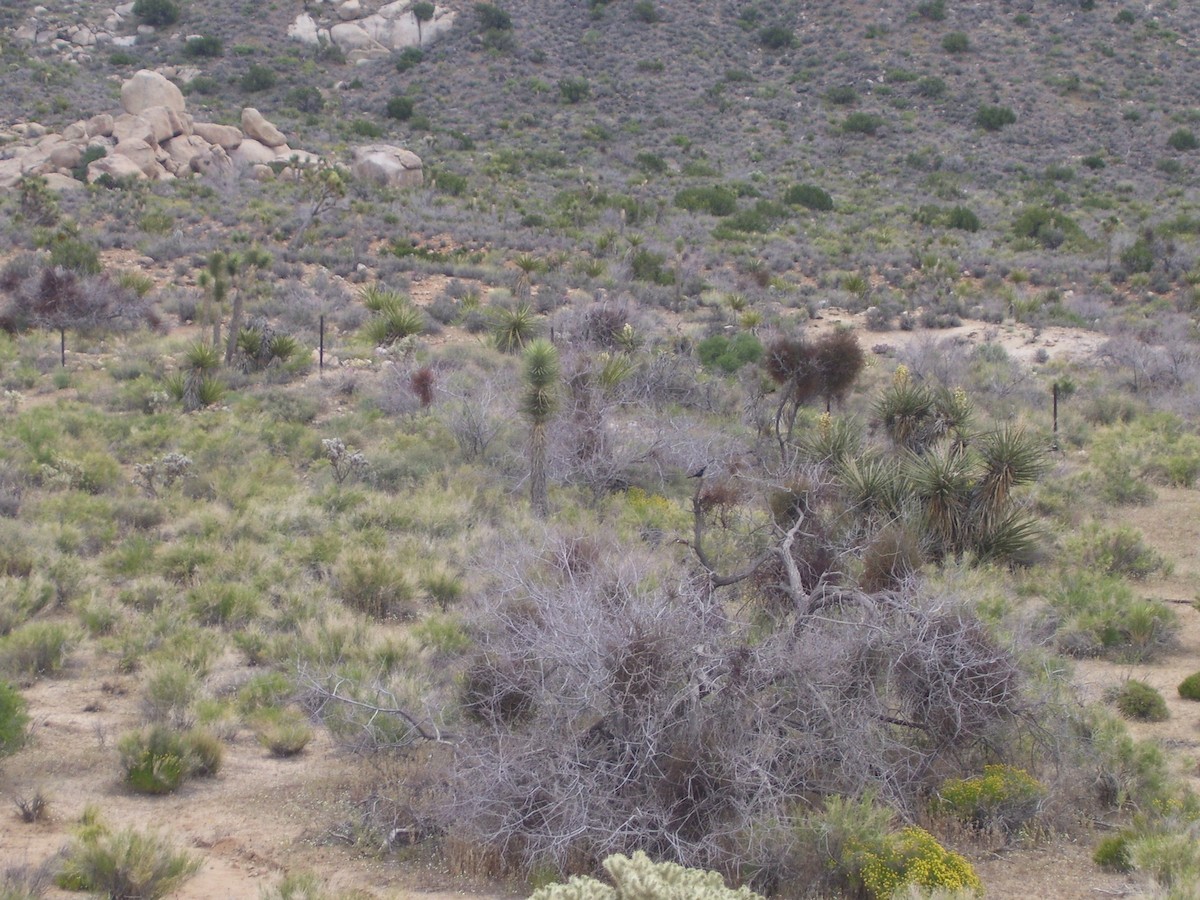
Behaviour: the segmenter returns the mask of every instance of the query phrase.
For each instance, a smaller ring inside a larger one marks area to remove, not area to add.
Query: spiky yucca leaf
[[[1010,499],[1013,487],[1034,481],[1045,471],[1047,464],[1045,448],[1019,428],[1006,426],[985,435],[975,444],[984,470],[976,486],[974,501],[980,515],[986,520],[999,515]]]
[[[940,542],[943,552],[960,553],[964,546],[972,485],[967,456],[948,447],[942,447],[927,453],[910,455],[906,469],[913,493],[920,501],[930,534]]]
[[[365,307],[372,312],[378,312],[388,307],[406,304],[409,300],[403,293],[385,288],[376,284],[362,288],[360,295]]]
[[[925,435],[929,421],[933,413],[933,398],[924,386],[908,378],[895,380],[883,393],[875,404],[875,414],[895,446],[912,450],[920,450],[926,442]]]
[[[529,303],[522,303],[511,309],[501,309],[495,312],[492,333],[497,349],[506,353],[515,353],[522,350],[537,337],[540,330],[536,312]]]
[[[862,447],[863,429],[859,421],[852,418],[834,418],[826,414],[818,422],[817,426],[801,436],[798,442],[801,455],[808,461],[828,464],[836,467],[858,454]]]
[[[906,491],[905,481],[897,465],[892,460],[875,457],[852,457],[844,458],[838,470],[843,492],[853,509],[864,516],[884,515],[893,516],[900,513]]]
[[[980,562],[1001,562],[1019,565],[1028,565],[1036,561],[1044,534],[1038,521],[1023,509],[1011,507],[997,517],[982,524],[973,538],[972,547]]]

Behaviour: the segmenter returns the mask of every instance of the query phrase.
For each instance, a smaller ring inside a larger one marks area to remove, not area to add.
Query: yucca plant
[[[971,548],[980,562],[1005,562],[1023,564],[1031,563],[1037,556],[1043,533],[1038,521],[1022,509],[1011,507],[994,514],[982,522],[976,522],[974,532],[971,536]]]
[[[923,454],[911,453],[906,464],[907,475],[914,495],[919,500],[929,533],[936,542],[938,555],[952,553],[957,556],[963,552],[967,535],[972,483],[968,457],[949,446],[944,446]]]
[[[505,353],[516,353],[522,351],[532,341],[536,339],[540,330],[535,310],[527,303],[520,303],[514,309],[500,308],[493,315],[492,333],[497,349]]]
[[[530,479],[531,503],[535,514],[543,518],[548,511],[546,465],[546,428],[558,407],[558,387],[560,368],[558,351],[549,341],[538,339],[529,344],[524,353],[524,372],[525,390],[521,403],[521,411],[530,422]]]
[[[187,369],[196,372],[211,372],[219,368],[221,361],[220,354],[216,347],[203,342],[196,342],[188,348],[185,354],[185,365]]]
[[[932,397],[927,389],[908,377],[900,377],[893,381],[876,402],[874,412],[893,444],[897,447],[916,451],[924,445],[929,422],[933,415]]]
[[[982,473],[975,487],[972,503],[983,526],[1001,514],[1011,498],[1012,488],[1035,481],[1046,469],[1046,456],[1043,448],[1019,428],[1006,426],[987,434],[974,443],[982,465]]]
[[[836,467],[853,457],[862,449],[863,429],[861,423],[851,418],[834,418],[827,413],[820,417],[815,428],[801,436],[798,443],[802,457],[811,462],[827,464]]]
[[[532,288],[533,276],[544,270],[545,264],[537,258],[529,254],[520,254],[513,262],[518,271],[517,275],[514,281],[514,293],[520,296],[528,296]]]
[[[386,301],[376,309],[376,315],[368,322],[365,330],[367,335],[377,346],[388,346],[406,337],[421,333],[425,327],[425,313],[413,305],[402,295],[391,293],[386,296]]]
[[[906,493],[906,484],[899,467],[893,460],[887,458],[848,456],[843,458],[837,470],[843,494],[854,511],[865,518],[881,516],[894,517],[900,513]]]

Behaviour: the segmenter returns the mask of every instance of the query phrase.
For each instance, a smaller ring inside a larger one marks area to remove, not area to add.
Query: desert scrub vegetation
[[[1147,722],[1165,721],[1169,716],[1169,711],[1164,698],[1154,687],[1140,680],[1130,679],[1110,692],[1109,698],[1125,718]]]
[[[76,836],[64,851],[61,867],[55,877],[55,882],[64,889],[99,894],[118,900],[156,900],[172,893],[199,870],[202,860],[176,848],[166,837],[154,832],[129,828],[115,832],[99,818],[98,811],[89,806],[76,830]]]
[[[0,376],[12,414],[0,422],[1,575],[0,646],[51,623],[133,681],[148,725],[206,722],[205,674],[228,654],[273,674],[237,704],[246,728],[278,714],[302,736],[317,723],[275,713],[293,700],[359,751],[404,754],[427,739],[464,748],[453,802],[428,813],[429,828],[519,870],[596,869],[609,849],[733,873],[771,838],[755,889],[803,883],[827,861],[785,860],[804,815],[782,799],[799,788],[824,817],[876,790],[875,857],[898,879],[910,868],[881,836],[924,821],[937,790],[1007,764],[1046,786],[1033,823],[1070,828],[1056,810],[1111,803],[1148,814],[1170,794],[1156,755],[1056,706],[1049,650],[1120,661],[1151,659],[1169,645],[1178,618],[1166,602],[1136,599],[1127,579],[1152,580],[1167,570],[1148,542],[1120,522],[1121,509],[1196,484],[1194,316],[1198,210],[1182,189],[1197,67],[1170,35],[1196,32],[1195,5],[1164,6],[1150,19],[1056,4],[1012,21],[927,2],[864,29],[833,4],[812,6],[802,24],[750,7],[729,18],[702,0],[682,20],[664,6],[483,4],[463,27],[370,71],[347,73],[334,50],[281,50],[282,9],[248,21],[218,0],[184,10],[195,44],[162,39],[66,67],[4,43],[6,109],[57,128],[110,105],[109,77],[194,56],[206,67],[189,100],[229,121],[253,89],[298,145],[336,156],[338,140],[378,133],[386,112],[426,158],[427,185],[410,195],[341,180],[321,214],[298,229],[289,211],[316,189],[313,182],[188,180],[52,194],[32,182],[1,201],[0,229],[11,244],[0,283],[13,331],[0,336]],[[104,281],[93,269],[118,253],[144,255],[152,284],[110,275],[110,295],[168,310],[188,338],[87,327],[58,302]],[[816,353],[839,304],[875,309],[879,335]],[[1061,76],[1030,92],[1011,75],[1073,65],[1083,52],[1103,55],[1105,80]],[[912,339],[926,330],[985,320],[995,337],[976,350]],[[543,335],[559,350],[561,371],[539,385],[521,373],[525,349]],[[1045,329],[1065,324],[1111,344],[1071,360]],[[1080,755],[1099,788],[1054,778],[1055,753]],[[257,241],[273,259],[263,271],[211,262]],[[490,785],[487,742],[509,748],[513,783]],[[1080,388],[1061,402],[1062,431],[1051,434],[1048,385],[1066,377]],[[575,604],[574,648],[541,625]],[[547,656],[590,673],[565,685],[534,664]],[[722,746],[725,733],[778,734],[779,747]],[[323,316],[331,369],[306,373]],[[1172,69],[1168,80],[1144,69],[1146,40]],[[862,59],[892,59],[883,81],[863,79]],[[517,501],[529,488],[546,515],[544,531]],[[599,830],[612,846],[570,845],[579,828]],[[3,676],[24,684],[44,666],[15,663]],[[298,664],[325,689],[292,692]],[[962,678],[983,692],[938,703]],[[58,318],[17,319],[47,300]],[[843,869],[832,891],[866,890]],[[890,379],[895,357],[910,369],[903,389]],[[1041,132],[1063,136],[1050,161]],[[364,283],[398,299],[368,302]],[[767,721],[778,702],[797,717]]]
[[[223,748],[219,741],[202,731],[181,732],[162,725],[155,725],[143,730],[129,733],[120,739],[118,748],[124,780],[132,790],[138,793],[157,795],[171,793],[178,789],[189,776],[203,777],[216,775],[222,764]]]
[[[25,741],[28,718],[25,701],[17,690],[8,683],[0,682],[0,756],[8,755],[15,752],[22,747]]]

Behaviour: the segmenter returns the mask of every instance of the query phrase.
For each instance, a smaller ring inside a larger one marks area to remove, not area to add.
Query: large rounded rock
[[[155,129],[149,120],[140,115],[123,114],[114,121],[112,135],[119,144],[123,144],[133,141],[140,141],[150,144],[156,144]]]
[[[121,106],[128,113],[136,115],[151,107],[162,106],[181,114],[185,111],[185,104],[183,95],[179,88],[159,73],[144,69],[134,74],[121,88]]]
[[[154,146],[143,140],[137,139],[121,140],[114,151],[114,156],[120,156],[133,161],[147,177],[156,177],[158,169],[158,159]]]
[[[227,151],[236,149],[243,140],[243,135],[240,129],[236,127],[211,123],[197,123],[192,124],[194,134],[202,138],[209,143],[219,146]]]
[[[286,144],[286,137],[255,108],[244,108],[241,117],[241,128],[247,137],[257,141],[267,147],[278,147]]]
[[[235,164],[248,167],[257,164],[268,164],[276,160],[276,151],[251,138],[247,138],[229,155]]]
[[[354,149],[351,173],[355,178],[395,187],[411,187],[420,186],[423,182],[422,162],[416,154],[402,147],[382,144],[360,146]]]
[[[92,162],[88,167],[87,179],[89,183],[94,182],[104,175],[108,175],[115,179],[131,178],[140,179],[146,178],[146,174],[135,161],[126,156],[114,154]]]

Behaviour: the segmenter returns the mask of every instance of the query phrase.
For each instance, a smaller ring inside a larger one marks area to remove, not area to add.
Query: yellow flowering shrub
[[[947,813],[965,822],[981,827],[997,825],[1009,830],[1019,827],[1035,815],[1046,792],[1045,787],[1025,770],[1005,765],[989,765],[984,767],[984,774],[966,779],[950,779],[943,784],[934,803],[934,811]]]
[[[913,826],[888,836],[880,847],[859,849],[857,861],[861,883],[871,900],[889,900],[897,891],[913,885],[928,888],[942,888],[954,891],[982,892],[982,884],[970,863],[961,855],[944,849],[931,834],[923,829]]]

